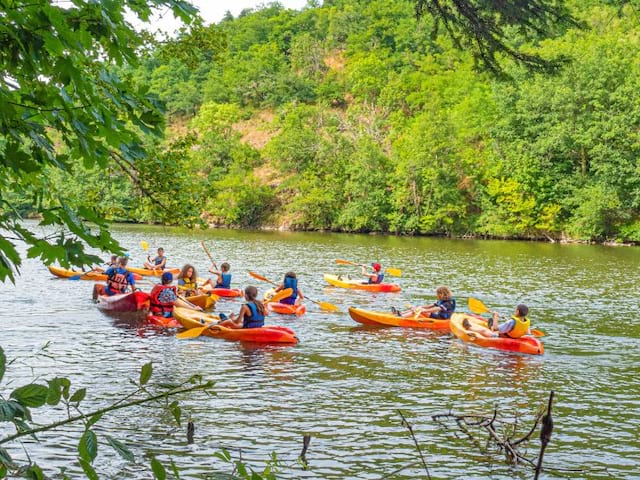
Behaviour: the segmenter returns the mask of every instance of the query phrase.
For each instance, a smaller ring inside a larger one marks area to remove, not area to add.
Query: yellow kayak
[[[325,274],[323,276],[326,282],[333,286],[350,289],[363,290],[373,292],[399,292],[401,289],[400,285],[387,283],[373,284],[367,283],[357,279],[345,278],[340,276]]]
[[[131,272],[144,276],[156,276],[160,277],[164,272],[169,272],[175,275],[179,274],[181,270],[180,268],[165,268],[164,270],[160,269],[156,269],[152,270],[144,268],[140,268],[127,266],[126,269]]]

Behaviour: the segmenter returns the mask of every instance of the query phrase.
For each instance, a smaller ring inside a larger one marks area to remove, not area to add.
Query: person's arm
[[[515,320],[511,319],[509,319],[509,320],[498,327],[498,332],[501,334],[506,334],[513,330],[516,324]]]
[[[134,273],[128,272],[127,277],[127,279],[131,287],[132,292],[135,292],[137,289],[135,285],[135,280],[133,274]]]
[[[300,289],[297,290],[297,295],[300,300],[303,300],[304,299],[304,295],[302,293]]]
[[[284,282],[283,284],[279,284],[279,285],[275,287],[274,292],[278,292],[283,290],[284,288]]]
[[[213,274],[219,275],[222,272],[218,271],[218,269],[216,263],[214,262],[209,268],[209,272]]]

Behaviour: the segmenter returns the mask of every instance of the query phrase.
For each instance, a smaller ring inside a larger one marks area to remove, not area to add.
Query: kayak
[[[450,319],[414,318],[407,318],[398,316],[393,313],[372,311],[351,307],[349,310],[350,317],[357,322],[367,325],[384,326],[393,326],[409,328],[417,328],[449,331],[450,327]]]
[[[150,297],[148,293],[137,290],[133,292],[109,296],[101,293],[105,291],[103,285],[96,284],[94,288],[94,298],[96,299],[97,307],[103,310],[118,312],[132,312],[144,310],[148,310],[150,305]]]
[[[152,270],[144,268],[140,268],[127,266],[126,269],[131,272],[143,276],[156,276],[160,277],[164,272],[169,272],[175,275],[179,274],[181,270],[180,268],[169,268]]]
[[[544,347],[542,343],[538,338],[528,335],[519,338],[499,337],[485,337],[475,332],[471,332],[463,327],[463,322],[466,318],[472,324],[488,328],[487,321],[482,317],[470,314],[462,313],[454,313],[451,318],[450,327],[453,334],[461,340],[483,347],[496,349],[513,352],[517,352],[535,355],[540,355],[544,353]]]
[[[182,325],[173,317],[165,317],[149,313],[146,318],[146,322],[151,325],[163,328],[180,328]]]
[[[65,269],[64,268],[50,265],[48,268],[51,273],[56,277],[61,278],[77,280],[77,279],[82,280],[103,281],[107,281],[107,275],[103,273],[95,272],[93,271],[81,272]],[[139,274],[134,274],[134,280],[139,280],[142,278]]]
[[[267,308],[270,311],[281,314],[294,314],[298,316],[303,315],[306,311],[306,307],[301,304],[295,304],[293,305],[280,302],[270,302],[270,300],[276,292],[274,288],[266,291],[264,295],[264,301]]]
[[[198,306],[205,310],[212,309],[215,305],[215,300],[212,296],[207,294],[197,295],[185,297],[185,299],[193,304]]]
[[[202,335],[218,338],[248,342],[263,343],[283,343],[294,344],[298,342],[297,338],[294,331],[286,327],[276,326],[267,326],[258,328],[240,329],[236,329],[228,328],[216,325],[213,325],[204,331]],[[205,314],[193,310],[177,307],[173,313],[175,318],[187,329],[201,327],[209,323],[218,323],[219,317],[209,314]]]
[[[269,302],[265,304],[267,308],[270,311],[281,314],[294,314],[298,316],[303,315],[306,311],[306,307],[302,304],[294,305],[286,304],[279,302]]]
[[[326,282],[333,286],[344,288],[362,290],[373,292],[398,292],[402,289],[399,285],[386,283],[374,284],[363,283],[361,280],[341,277],[336,275],[324,274],[323,276]]]
[[[243,290],[239,289],[214,288],[209,285],[206,285],[201,288],[204,291],[217,295],[221,297],[239,297],[244,295]]]

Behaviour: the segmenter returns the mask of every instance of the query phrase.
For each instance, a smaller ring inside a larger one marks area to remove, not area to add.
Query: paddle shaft
[[[319,302],[308,297],[304,295],[304,298],[321,307],[321,309],[329,311],[339,311],[338,307],[328,302]],[[249,271],[250,276],[259,280],[264,281],[277,286],[278,284],[267,278],[261,275],[251,271]]]
[[[200,243],[204,251],[207,255],[214,266],[215,267],[217,268],[216,264],[211,254],[208,249],[204,243],[204,241],[201,241]]]

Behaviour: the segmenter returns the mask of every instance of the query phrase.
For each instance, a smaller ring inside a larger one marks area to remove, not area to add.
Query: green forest
[[[433,18],[416,18],[416,1],[328,0],[295,12],[274,2],[201,29],[218,40],[216,49],[201,49],[191,59],[160,47],[148,52],[137,68],[121,65],[117,74],[156,95],[165,103],[166,129],[162,141],[148,134],[142,137],[152,155],[135,159],[136,175],[126,175],[116,164],[106,170],[79,160],[66,169],[51,168],[52,186],[75,208],[89,207],[111,221],[355,232],[385,232],[397,234],[630,242],[640,242],[640,21],[632,3],[622,7],[601,1],[569,1],[570,13],[581,23],[548,40],[525,43],[514,28],[511,42],[546,59],[564,59],[556,72],[534,72],[506,57],[500,59],[504,72],[485,72],[470,52],[456,47],[448,35],[433,36]],[[19,195],[11,201],[22,214],[30,211],[32,198]]]

